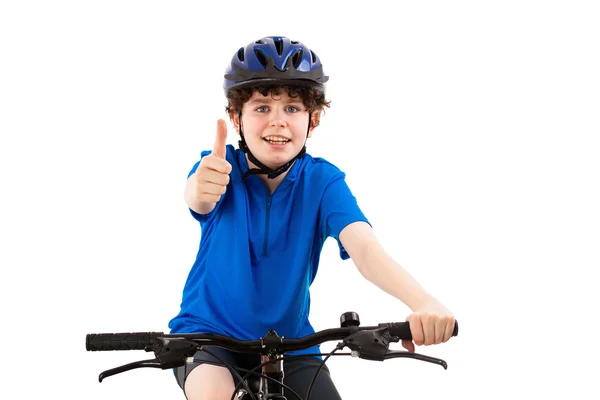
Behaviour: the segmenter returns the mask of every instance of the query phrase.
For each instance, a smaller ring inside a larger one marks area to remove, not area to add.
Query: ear
[[[239,129],[239,114],[237,113],[231,112],[230,114],[230,118],[234,127],[236,133],[239,135],[240,130]]]
[[[310,127],[309,129],[308,138],[312,137],[312,134],[315,128],[319,125],[320,119],[320,112],[313,112],[311,119]]]

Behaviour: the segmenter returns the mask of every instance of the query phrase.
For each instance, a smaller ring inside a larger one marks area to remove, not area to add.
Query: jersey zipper
[[[270,222],[270,211],[272,199],[272,195],[268,195],[267,198],[266,218],[265,231],[262,256],[265,257],[267,256],[268,241]]]

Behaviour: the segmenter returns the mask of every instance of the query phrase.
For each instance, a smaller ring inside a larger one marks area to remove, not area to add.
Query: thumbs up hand
[[[205,211],[199,213],[206,213],[211,211],[224,193],[230,180],[229,175],[232,169],[232,165],[226,160],[226,148],[227,128],[224,120],[219,119],[217,123],[217,132],[215,142],[211,154],[203,157],[193,177],[189,177],[195,180],[195,188],[193,201],[186,199],[191,208],[197,211]],[[188,191],[186,187],[186,198]]]

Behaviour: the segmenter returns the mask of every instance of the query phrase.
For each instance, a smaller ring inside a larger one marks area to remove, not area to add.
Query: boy
[[[216,140],[212,151],[204,151],[188,176],[185,192],[185,199],[193,216],[200,222],[202,233],[199,251],[184,288],[180,313],[168,323],[172,333],[194,332],[215,333],[246,340],[261,338],[271,328],[285,338],[301,337],[314,332],[308,319],[310,304],[309,287],[316,275],[322,246],[327,237],[336,238],[342,259],[351,258],[363,276],[383,290],[405,303],[413,312],[408,318],[414,342],[403,341],[404,348],[414,352],[414,345],[428,345],[446,342],[451,336],[454,326],[454,317],[442,304],[429,294],[400,266],[389,257],[379,244],[344,179],[345,174],[324,159],[311,157],[304,146],[319,123],[320,113],[330,104],[325,99],[324,85],[327,80],[319,57],[303,44],[284,37],[266,37],[249,44],[235,53],[226,72],[224,86],[228,104],[226,109],[240,138],[238,149],[226,144],[226,128],[224,120],[218,120]],[[188,400],[231,399],[235,380],[226,368],[205,363],[213,358],[204,352],[197,352],[194,362],[176,370],[177,379]],[[304,397],[321,360],[314,358],[289,358],[284,364],[285,383]],[[311,394],[311,400],[341,399],[326,367],[320,373]],[[221,358],[234,366],[252,368],[260,363],[261,358],[231,353],[221,348],[212,348]],[[318,346],[294,354],[319,353]]]

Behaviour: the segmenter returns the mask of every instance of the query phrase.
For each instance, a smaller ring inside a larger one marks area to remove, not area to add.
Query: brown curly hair
[[[264,96],[270,95],[274,99],[282,93],[282,91],[286,91],[289,97],[294,98],[300,97],[304,105],[309,113],[315,112],[319,113],[324,112],[325,107],[329,108],[331,101],[326,100],[325,95],[323,91],[309,87],[284,85],[282,86],[267,86],[247,88],[232,89],[227,95],[228,103],[225,108],[226,113],[231,117],[240,113],[244,103],[248,101],[256,90]]]

